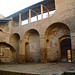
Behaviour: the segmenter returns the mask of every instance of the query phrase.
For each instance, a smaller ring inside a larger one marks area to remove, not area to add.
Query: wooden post
[[[19,15],[19,26],[21,26],[21,12]]]
[[[46,6],[42,6],[48,11],[48,18],[49,16],[49,10]]]
[[[29,9],[29,23],[31,23],[31,9]]]
[[[48,18],[49,16],[49,10],[48,12]]]
[[[37,22],[38,20],[38,13],[37,15]]]
[[[43,21],[43,5],[41,3],[41,18]]]
[[[13,18],[11,17],[10,16],[9,27],[9,34],[11,34],[12,26],[13,22]]]
[[[29,23],[29,17],[28,19],[28,25]]]

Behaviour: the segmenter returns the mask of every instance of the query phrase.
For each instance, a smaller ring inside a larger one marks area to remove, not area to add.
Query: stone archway
[[[4,42],[0,42],[0,58],[1,62],[7,63],[16,62],[16,52],[14,48],[9,44]]]
[[[20,40],[20,35],[17,33],[13,33],[15,34],[11,35],[10,40],[11,45],[16,49],[16,61],[19,62],[19,52]]]
[[[35,62],[40,62],[40,37],[38,31],[34,29],[31,29],[27,31],[24,37],[25,51],[25,62],[32,62],[30,63]]]
[[[61,57],[60,44],[59,38],[65,35],[69,35],[70,37],[70,30],[68,26],[63,23],[55,23],[51,25],[50,25],[47,29],[45,33],[46,49],[47,53],[47,62],[56,61],[60,61]]]

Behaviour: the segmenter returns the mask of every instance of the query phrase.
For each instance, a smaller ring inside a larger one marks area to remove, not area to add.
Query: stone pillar
[[[24,45],[22,40],[20,40],[20,44],[19,51],[19,62],[21,63],[25,63],[25,51],[24,46],[26,45]]]
[[[47,61],[47,53],[45,52],[47,52],[45,48],[45,44],[44,41],[45,43],[44,36],[40,36],[40,46],[41,58],[41,63],[46,63]]]
[[[31,9],[29,9],[29,23],[31,23]]]
[[[19,62],[22,63],[22,40],[20,40],[19,45]]]
[[[21,26],[21,12],[19,15],[19,26]]]
[[[9,34],[11,34],[12,27],[13,23],[13,19],[14,18],[10,17],[9,26]]]
[[[72,62],[75,62],[75,32],[74,32],[72,33],[71,34],[71,38],[72,50]]]
[[[41,18],[43,21],[43,5],[41,3]]]

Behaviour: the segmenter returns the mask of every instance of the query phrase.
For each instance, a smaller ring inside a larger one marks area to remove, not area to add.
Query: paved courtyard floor
[[[45,74],[43,75],[50,74],[57,74],[67,71],[75,71],[75,63],[52,63],[40,64],[42,63],[38,64],[34,64],[31,63],[27,64],[8,64],[0,65],[0,70],[9,71],[16,72],[25,73],[38,74]]]

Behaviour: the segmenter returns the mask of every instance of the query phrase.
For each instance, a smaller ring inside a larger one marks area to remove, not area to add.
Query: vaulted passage
[[[15,60],[16,56],[16,52],[14,48],[10,45],[4,42],[0,42],[0,61],[3,62],[8,62],[6,63],[11,62],[15,62],[16,58]]]
[[[68,61],[68,54],[67,53],[71,54],[70,53],[72,52],[66,50],[71,50],[71,42],[70,35],[70,31],[67,25],[66,25],[62,23],[55,23],[51,25],[51,27],[50,25],[46,31],[45,36],[46,44],[47,58],[47,62],[56,61]],[[69,38],[69,39],[68,40],[68,38]],[[70,56],[71,56],[71,55],[70,54]],[[71,61],[71,60],[70,59],[70,61]]]
[[[27,32],[25,35],[25,61],[28,62],[40,62],[40,39],[39,34],[36,30],[32,29],[28,31]]]

